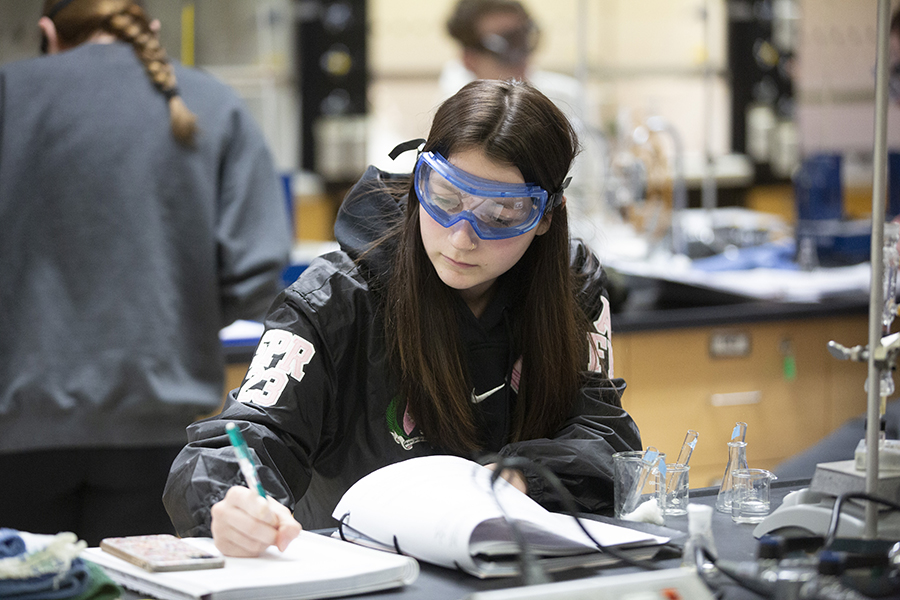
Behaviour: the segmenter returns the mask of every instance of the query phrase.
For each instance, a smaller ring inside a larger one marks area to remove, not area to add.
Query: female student
[[[334,230],[343,250],[319,257],[274,304],[242,387],[232,394],[222,414],[188,428],[190,442],[173,464],[164,499],[177,530],[183,535],[213,535],[219,549],[230,555],[256,555],[274,542],[282,548],[301,529],[290,510],[306,528],[335,526],[330,513],[348,486],[379,467],[417,456],[449,453],[477,459],[487,453],[530,458],[555,472],[585,511],[598,511],[612,503],[612,453],[641,448],[638,429],[620,404],[623,381],[610,379],[609,313],[599,263],[580,243],[570,246],[563,190],[578,142],[565,116],[542,94],[526,83],[481,80],[469,84],[440,106],[411,176],[401,177],[370,168],[346,198]],[[229,420],[239,425],[260,467],[260,478],[271,499],[268,503],[246,487],[224,429]],[[531,473],[513,473],[507,478],[547,508],[559,508],[559,497]]]

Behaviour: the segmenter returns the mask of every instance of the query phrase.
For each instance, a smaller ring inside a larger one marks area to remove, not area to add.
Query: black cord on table
[[[840,513],[846,500],[861,499],[881,504],[887,506],[893,510],[900,510],[900,505],[892,501],[878,497],[866,493],[854,492],[839,495],[834,505],[828,530],[826,534],[824,547],[828,550],[836,539],[840,518]]]
[[[546,575],[538,564],[526,541],[512,519],[508,518],[494,490],[494,484],[501,476],[503,469],[515,469],[526,472],[534,472],[550,485],[559,496],[566,513],[573,517],[580,528],[596,547],[602,552],[606,553],[627,564],[646,570],[659,570],[664,568],[650,562],[636,559],[614,548],[602,544],[595,539],[587,529],[578,515],[579,511],[573,497],[554,473],[545,466],[523,457],[504,457],[497,455],[491,455],[483,458],[481,462],[494,463],[495,469],[491,477],[491,489],[505,519],[510,526],[517,543],[522,549],[520,553],[523,577],[531,577],[536,568],[542,574],[536,577],[546,579]]]

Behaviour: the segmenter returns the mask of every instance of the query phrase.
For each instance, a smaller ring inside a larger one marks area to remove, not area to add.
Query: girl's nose
[[[478,237],[471,224],[467,220],[463,219],[451,225],[450,240],[451,244],[456,248],[460,250],[474,250],[477,246]]]

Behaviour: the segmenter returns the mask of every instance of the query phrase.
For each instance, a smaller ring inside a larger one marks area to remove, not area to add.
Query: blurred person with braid
[[[155,25],[134,0],[47,0],[39,23],[46,55],[0,67],[0,252],[5,264],[0,277],[0,526],[41,533],[72,531],[93,546],[103,537],[174,531],[160,499],[172,460],[186,442],[185,426],[221,405],[224,362],[218,330],[237,319],[260,319],[281,287],[279,278],[288,258],[290,237],[283,195],[264,138],[235,92],[208,75],[173,63],[160,45]]]

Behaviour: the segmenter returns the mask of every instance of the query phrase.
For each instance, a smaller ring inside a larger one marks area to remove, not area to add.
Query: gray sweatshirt
[[[85,44],[64,53],[11,63],[0,71],[0,453],[53,448],[175,445],[186,441],[184,428],[197,416],[214,410],[221,403],[224,361],[217,331],[237,318],[261,318],[280,287],[280,275],[289,255],[290,237],[284,198],[262,135],[235,93],[203,72],[175,67],[184,103],[198,116],[199,133],[195,150],[178,146],[170,131],[167,101],[152,85],[129,44]]]

